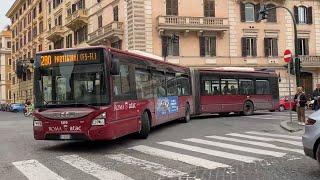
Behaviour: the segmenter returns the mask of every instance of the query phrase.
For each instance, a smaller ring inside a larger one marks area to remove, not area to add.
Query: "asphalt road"
[[[128,136],[112,141],[100,142],[37,141],[33,140],[32,125],[32,120],[18,113],[0,112],[0,179],[9,180],[42,179],[62,179],[79,180],[102,179],[126,179],[147,180],[162,179],[243,180],[251,179],[268,180],[303,180],[320,180],[320,167],[316,161],[307,157],[302,153],[301,138],[302,132],[289,133],[279,127],[280,121],[288,119],[288,112],[258,112],[253,116],[247,117],[237,116],[221,117],[213,115],[194,119],[188,124],[172,122],[153,129],[147,140],[141,140]]]

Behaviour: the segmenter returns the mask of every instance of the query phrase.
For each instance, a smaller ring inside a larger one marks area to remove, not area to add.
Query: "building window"
[[[215,15],[215,1],[213,0],[204,0],[204,16],[207,17],[214,17]]]
[[[54,9],[60,5],[63,1],[64,0],[53,0],[53,9]]]
[[[39,22],[39,32],[40,34],[43,33],[43,21]]]
[[[120,40],[112,43],[111,42],[111,46],[112,48],[121,49],[122,43],[122,41]]]
[[[268,3],[267,8],[273,8],[275,9],[273,9],[269,10],[268,13],[267,22],[277,22],[277,11],[274,4],[269,4]]]
[[[164,56],[179,56],[179,35],[178,37],[177,35],[175,40],[174,37],[168,36],[163,36],[162,39],[162,52]]]
[[[265,57],[277,57],[278,55],[278,40],[275,38],[266,38],[264,39],[265,53]]]
[[[33,38],[35,38],[37,35],[37,26],[35,25],[32,29],[33,34]]]
[[[200,55],[201,57],[208,56],[212,56],[210,57],[216,56],[216,37],[201,37],[199,38],[200,42]]]
[[[12,83],[14,86],[15,82],[15,77],[12,77]]]
[[[55,19],[55,26],[62,26],[62,15],[61,14],[56,18]]]
[[[309,48],[308,39],[304,38],[298,38],[298,55],[309,55]]]
[[[48,12],[51,13],[51,2],[48,2]]]
[[[54,49],[62,49],[63,48],[64,40],[63,38],[54,42]]]
[[[178,14],[178,0],[166,0],[166,15],[173,15],[177,16]]]
[[[32,11],[32,18],[35,19],[37,15],[36,6]]]
[[[8,73],[8,80],[11,81],[11,73]]]
[[[304,6],[298,6],[300,7],[294,6],[294,13],[296,21],[299,24],[312,24],[312,7],[308,7],[308,8]]]
[[[39,15],[42,11],[42,2],[40,1],[38,5],[39,13]]]
[[[42,44],[41,44],[38,46],[38,50],[41,51],[42,51]]]
[[[102,26],[102,15],[98,16],[98,28],[101,28]]]
[[[72,46],[72,34],[69,34],[66,38],[66,48],[71,48]]]
[[[8,59],[8,65],[12,66],[10,65],[12,65],[12,60],[10,59]]]
[[[254,22],[255,19],[253,18],[255,17],[254,14],[255,10],[254,12],[254,5],[250,3],[246,3],[245,6],[245,21],[248,22]]]
[[[257,55],[257,51],[256,38],[247,37],[243,37],[242,40],[242,56],[245,57],[256,57]]]
[[[11,48],[11,41],[7,41],[7,48]]]
[[[114,21],[119,21],[118,7],[119,6],[115,6],[114,8],[113,6],[113,15]]]
[[[75,44],[79,44],[87,40],[87,26],[83,26],[85,27],[79,29],[75,31],[74,36],[74,42]]]

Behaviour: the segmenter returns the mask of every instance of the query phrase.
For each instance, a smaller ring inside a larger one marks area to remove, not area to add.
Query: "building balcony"
[[[159,32],[163,32],[165,30],[181,31],[182,30],[187,32],[190,31],[202,32],[205,31],[227,31],[229,28],[228,18],[204,17],[193,17],[173,16],[158,16],[158,27]]]
[[[89,16],[88,15],[88,11],[84,9],[80,9],[75,11],[74,12],[66,17],[66,27],[67,27],[73,30],[76,30],[83,27],[84,26],[88,24],[88,20]]]
[[[301,62],[302,67],[320,67],[320,56],[301,56],[299,57]]]
[[[108,41],[111,42],[113,42],[117,40],[122,39],[123,33],[124,35],[123,23],[121,22],[112,22],[105,26],[100,28],[97,30],[89,34],[89,39],[88,44],[91,45],[99,45],[103,44]]]
[[[52,28],[51,28],[48,33],[47,39],[50,41],[54,42],[60,39],[64,36],[64,32],[65,32],[63,27],[61,26],[56,26]]]

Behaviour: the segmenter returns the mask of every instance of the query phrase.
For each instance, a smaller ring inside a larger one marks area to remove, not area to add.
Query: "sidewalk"
[[[298,122],[296,121],[291,122],[290,120],[284,120],[286,121],[282,121],[280,124],[280,128],[281,127],[286,130],[290,132],[295,132],[303,130],[304,126],[298,124]]]

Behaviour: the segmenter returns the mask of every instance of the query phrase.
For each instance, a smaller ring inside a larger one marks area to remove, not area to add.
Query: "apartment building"
[[[1,32],[0,33],[0,104],[9,103],[11,103],[11,77],[12,73],[11,68],[12,63],[11,54],[11,33],[9,30],[5,30]]]
[[[319,12],[320,2],[316,0],[272,0],[268,1],[252,0],[124,0],[51,0],[43,1],[17,0],[6,15],[12,19],[13,38],[12,59],[27,59],[37,51],[41,49],[57,49],[83,46],[102,45],[127,50],[138,50],[164,57],[168,62],[194,67],[217,67],[226,66],[268,68],[275,69],[281,79],[280,86],[280,95],[288,95],[288,75],[283,58],[284,49],[294,50],[294,42],[292,18],[285,9],[277,8],[269,12],[267,20],[259,22],[256,15],[263,3],[269,7],[284,6],[292,11],[297,22],[298,34],[298,49],[302,62],[302,73],[300,77],[308,95],[320,80],[320,10]],[[31,46],[24,46],[23,32],[28,32],[23,24],[23,3],[31,1],[31,18],[35,7],[38,12],[40,8],[39,1],[46,5],[42,7],[42,14],[43,25],[40,25],[40,17],[35,18],[30,29],[32,35],[34,26],[38,24],[37,28],[43,27],[44,36],[36,37]],[[14,90],[17,97],[25,97],[24,90]],[[18,79],[19,88],[28,86],[21,86],[24,82],[23,77]],[[293,89],[295,85],[295,76],[291,76]],[[26,83],[30,83],[27,77]],[[22,13],[19,12],[22,6]],[[23,58],[25,53],[27,58]]]

